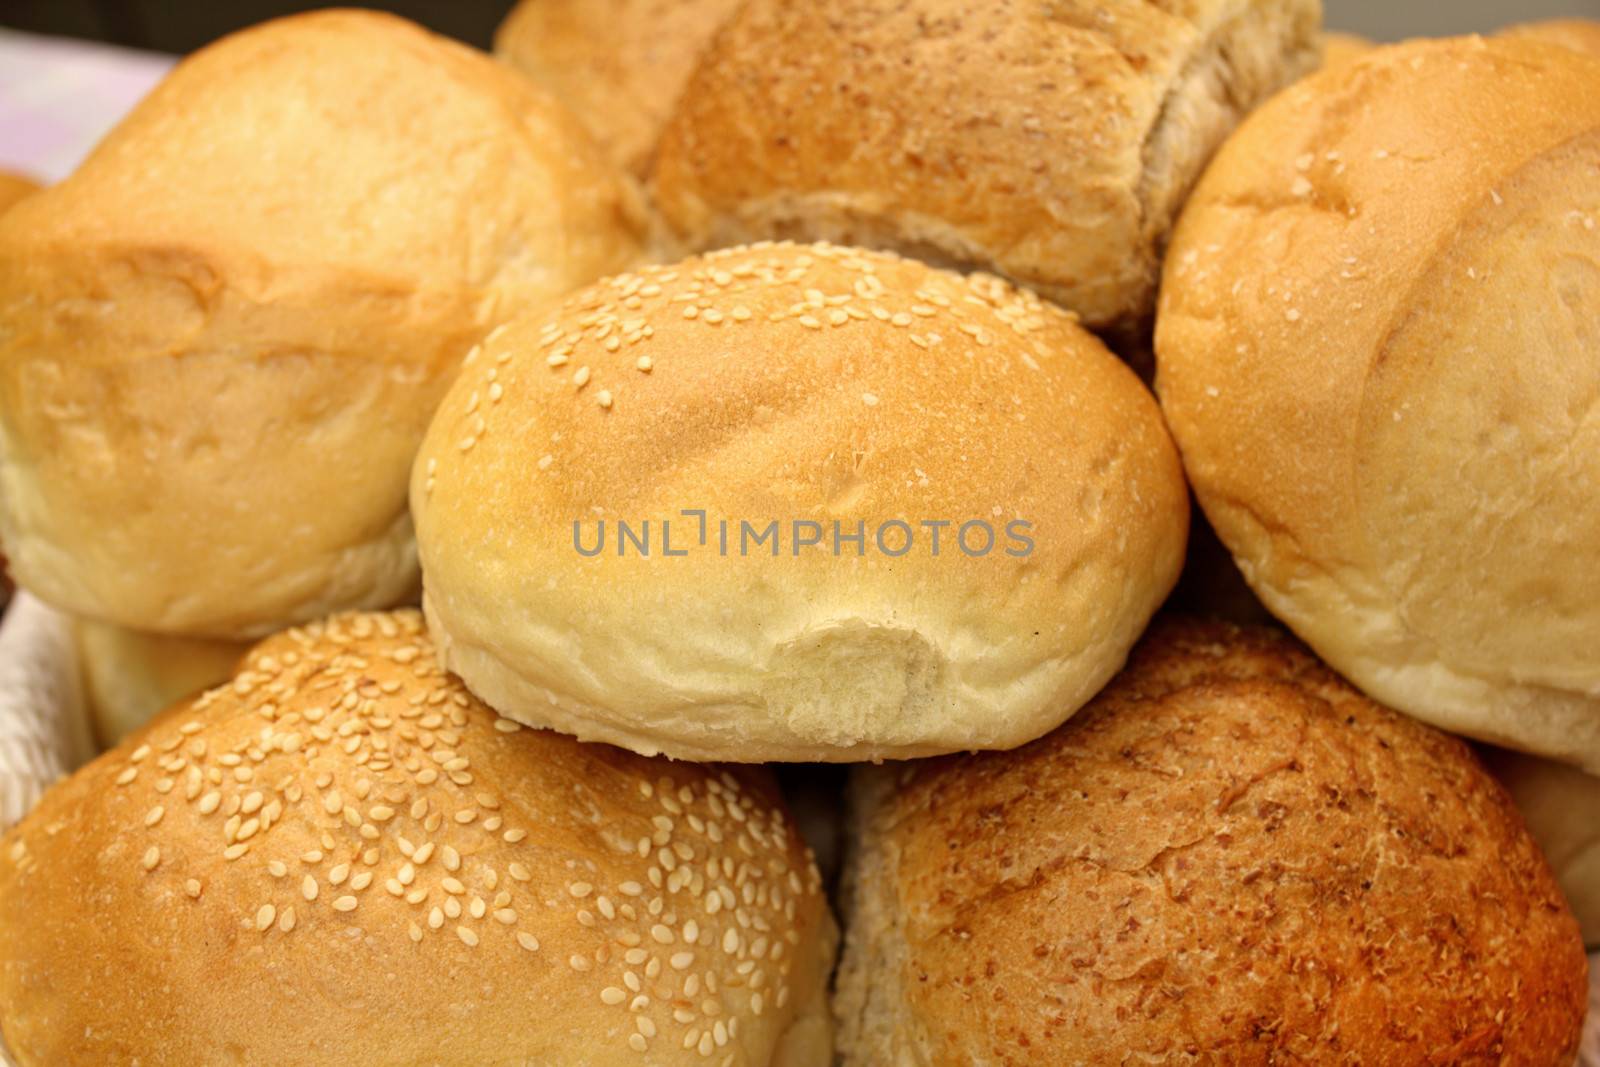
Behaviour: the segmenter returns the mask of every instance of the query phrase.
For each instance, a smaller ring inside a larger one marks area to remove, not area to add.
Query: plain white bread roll
[[[195,694],[230,677],[250,646],[241,642],[143,633],[87,619],[76,619],[74,625],[84,682],[84,693],[96,739],[102,747],[111,747],[176,701]]]
[[[1091,328],[1143,326],[1152,311],[1161,253],[1171,222],[1210,154],[1249,109],[1317,63],[1320,0],[1011,0],[981,3],[959,0],[749,0],[712,39],[663,134],[652,180],[665,221],[693,248],[711,248],[768,238],[824,240],[889,249],[942,265],[996,272],[1077,312]]]
[[[619,165],[642,177],[654,155],[659,135],[700,56],[717,28],[736,10],[742,0],[521,0],[495,31],[494,54],[551,91],[583,120],[597,141]]]
[[[1600,948],[1600,779],[1559,763],[1500,749],[1485,749],[1486,762],[1513,797],[1531,833],[1547,857],[1583,931],[1586,943],[1592,948]]]
[[[1152,398],[1135,376],[1068,314],[991,276],[964,277],[889,255],[833,246],[780,244],[734,249],[606,280],[496,332],[471,359],[435,417],[414,469],[412,496],[430,625],[444,660],[487,703],[517,720],[676,759],[844,761],[1018,745],[1060,723],[1105,683],[1176,581],[1189,511],[1178,461]],[[620,522],[652,544],[647,556],[621,534]]]
[[[1555,45],[1508,39],[1463,38],[1396,45],[1300,82],[1256,112],[1218,154],[1183,213],[1169,252],[1156,331],[1159,395],[1200,503],[1263,602],[1345,676],[1383,702],[1450,730],[1600,770],[1600,330],[1600,62]]]
[[[637,253],[633,195],[559,103],[492,59],[388,15],[339,10],[279,20],[227,38],[182,62],[65,182],[28,197],[0,217],[0,533],[18,583],[69,612],[152,632],[244,637],[339,607],[394,605],[414,591],[417,571],[405,493],[409,466],[432,409],[472,344],[509,313],[629,264]]]
[[[688,1067],[731,1062],[752,1067],[830,1067],[832,1050],[826,991],[836,936],[816,869],[766,772],[654,761],[501,720],[438,666],[416,611],[338,616],[263,641],[228,683],[176,708],[52,790],[0,845],[0,1027],[19,1067],[190,1066],[250,1067],[449,1064],[453,1067]]]

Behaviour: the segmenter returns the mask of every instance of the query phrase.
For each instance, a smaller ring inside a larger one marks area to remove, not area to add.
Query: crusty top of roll
[[[119,125],[71,177],[0,215],[0,534],[20,583],[59,607],[140,630],[245,637],[340,607],[394,605],[414,590],[416,570],[404,492],[409,463],[434,405],[469,347],[508,313],[630,264],[638,253],[634,194],[556,100],[488,57],[385,14],[336,10],[278,20],[226,38],[185,60]]]
[[[653,158],[660,133],[698,58],[718,27],[732,14],[742,0],[521,0],[495,32],[495,54],[548,88],[583,120],[599,143],[619,165],[642,176]]]
[[[653,761],[500,720],[437,666],[417,613],[340,616],[261,643],[233,681],[164,717],[53,790],[0,844],[0,1025],[21,1067],[137,1062],[157,1066],[227,1062],[242,1065],[389,1063],[636,1065],[735,1062],[827,1067],[830,1051],[824,989],[832,951],[831,925],[815,870],[765,774]]]
[[[1035,1065],[1043,1048],[1054,1063],[1361,1063],[1544,1067],[1571,1062],[1585,1014],[1586,962],[1573,918],[1506,794],[1458,741],[1368,701],[1294,644],[1271,631],[1159,621],[1121,675],[1071,723],[1021,750],[865,770],[850,927],[840,984],[841,1046],[850,1067],[891,1062]]]
[[[964,0],[752,0],[716,35],[663,138],[655,179],[659,203],[668,222],[692,245],[711,247],[764,238],[820,239],[892,249],[944,265],[997,271],[1080,313],[1093,328],[1148,316],[1167,226],[1210,152],[1249,107],[1316,63],[1320,5],[1314,0],[1204,0],[1179,6],[1136,0],[998,0],[977,5]]]
[[[821,244],[731,249],[602,281],[491,335],[443,402],[415,465],[412,494],[430,623],[446,664],[502,714],[652,754],[745,761],[862,759],[1021,744],[1059,723],[1108,679],[1175,580],[1183,552],[1188,500],[1176,458],[1151,398],[1136,377],[1066,313],[991,276],[963,277],[889,255]],[[638,532],[651,521],[654,554],[617,553],[617,521]],[[794,552],[793,522],[822,523],[826,548]],[[741,549],[742,522],[759,532],[778,522],[782,540]],[[613,536],[599,556],[580,555],[574,537],[592,549],[602,519]],[[833,541],[833,523],[865,533],[861,549]],[[1031,523],[1032,551],[1007,533],[1012,521]],[[665,557],[660,522],[674,519],[673,548],[688,555]],[[938,555],[923,521],[947,523]],[[705,540],[684,509],[705,511]],[[726,554],[717,523],[730,523]]]
[[[1298,83],[1255,113],[1220,152],[1186,208],[1170,248],[1157,323],[1158,391],[1200,502],[1264,602],[1345,675],[1386,703],[1456,731],[1600,768],[1600,404],[1600,270],[1600,63],[1563,48],[1525,40],[1460,38],[1399,44]]]

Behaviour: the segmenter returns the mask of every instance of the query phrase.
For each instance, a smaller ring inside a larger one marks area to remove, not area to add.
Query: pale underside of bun
[[[1511,794],[1531,833],[1550,863],[1565,896],[1579,922],[1587,946],[1600,950],[1600,778],[1552,761],[1499,749],[1485,749],[1486,763]]]
[[[884,254],[827,246],[782,245],[730,250],[605,281],[500,331],[478,351],[441,407],[415,466],[413,492],[431,628],[445,663],[503,715],[650,754],[743,761],[867,759],[1018,745],[1054,726],[1106,682],[1177,577],[1188,513],[1181,473],[1148,394],[1128,369],[1061,311],[992,277],[965,278]],[[949,523],[939,556],[926,529],[913,552],[793,551],[793,540],[740,552],[738,525],[801,520],[878,530],[888,521]],[[574,537],[593,542],[598,519],[655,524],[655,553],[579,555]],[[660,522],[674,518],[678,548],[697,535],[683,508],[706,511],[708,537],[683,558],[664,557]],[[990,522],[995,548],[979,556],[957,549],[958,526]],[[1007,538],[1010,521],[1032,523],[1032,551]],[[724,555],[715,524],[735,531]]]
[[[70,179],[25,199],[0,219],[0,531],[20,584],[70,612],[145,631],[234,638],[254,636],[340,608],[392,606],[414,592],[418,576],[406,500],[408,467],[433,409],[471,345],[509,313],[631,263],[638,254],[637,192],[601,158],[579,125],[554,99],[488,58],[391,16],[340,10],[278,20],[227,38],[187,58],[117,127]]]
[[[665,219],[691,247],[717,247],[769,238],[823,240],[894,250],[938,265],[995,272],[1077,311],[1091,327],[1130,326],[1148,319],[1167,227],[1209,155],[1246,110],[1316,63],[1320,6],[1311,0],[1207,0],[1179,14],[1149,3],[1016,2],[975,5],[953,0],[908,5],[882,0],[831,0],[804,4],[759,0],[745,5],[712,42],[664,135],[653,181]]]
[[[1600,500],[1592,490],[1600,481],[1600,341],[1592,327],[1600,306],[1600,188],[1589,179],[1600,165],[1600,63],[1553,45],[1518,40],[1465,38],[1391,46],[1297,84],[1254,114],[1220,153],[1186,209],[1170,249],[1156,334],[1158,391],[1198,499],[1262,601],[1347,677],[1377,699],[1447,729],[1600,770]]]
[[[73,621],[84,682],[84,694],[96,739],[103,749],[113,747],[159,712],[231,677],[250,646],[246,643],[148,634],[86,619]]]
[[[1049,1063],[1500,1065],[1570,1064],[1582,1029],[1587,989],[1585,957],[1572,915],[1510,801],[1460,742],[1370,702],[1275,631],[1159,621],[1123,673],[1078,718],[1022,750],[857,770],[854,853],[845,881],[846,943],[835,999],[844,1064],[992,1067]]]
[[[56,788],[0,844],[0,1028],[20,1067],[71,1067],[136,1062],[152,1065],[508,1065],[746,1064],[827,1067],[832,1054],[825,992],[835,936],[816,869],[764,772],[667,763],[524,728],[497,717],[436,664],[417,612],[338,616],[259,644],[233,680],[166,715]]]

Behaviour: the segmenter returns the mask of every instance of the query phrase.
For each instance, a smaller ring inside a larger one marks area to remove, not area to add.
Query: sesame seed
[[[159,823],[164,815],[165,810],[163,806],[157,805],[148,812],[144,820],[145,827],[152,827]]]
[[[536,937],[529,933],[520,931],[517,935],[517,941],[524,949],[531,952],[536,951],[539,947],[539,943]]]
[[[634,1050],[641,1053],[647,1051],[648,1047],[648,1043],[644,1037],[639,1033],[635,1033],[629,1036],[628,1042],[629,1046]]]
[[[627,994],[620,988],[613,986],[608,986],[601,990],[600,994],[600,998],[603,1003],[609,1005],[617,1005],[623,1003],[627,998]]]
[[[255,924],[258,931],[264,932],[271,927],[276,918],[276,908],[270,904],[265,904],[258,909],[255,919]]]
[[[569,964],[574,971],[585,972],[591,969],[592,965],[588,959],[582,955],[574,954],[569,959]]]
[[[312,875],[308,874],[302,879],[301,889],[304,899],[308,901],[313,901],[317,898],[319,890],[317,881]]]
[[[200,898],[202,891],[202,885],[198,880],[190,879],[185,882],[185,892],[192,898]]]
[[[583,882],[577,882],[569,885],[569,893],[575,898],[583,898],[588,896],[593,891],[593,887],[589,883]]]
[[[336,911],[347,912],[355,910],[358,906],[359,902],[357,898],[353,896],[348,895],[337,898],[332,905]]]
[[[470,947],[476,947],[479,943],[479,938],[476,932],[465,926],[457,926],[456,931],[458,938],[465,944]]]
[[[143,870],[150,871],[160,864],[160,853],[158,847],[152,846],[144,853],[142,860]]]

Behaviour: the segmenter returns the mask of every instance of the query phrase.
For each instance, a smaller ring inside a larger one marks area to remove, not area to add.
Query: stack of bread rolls
[[[1384,47],[1323,34],[1316,0],[621,2],[523,0],[496,37],[498,61],[384,15],[331,11],[266,23],[188,58],[70,178],[0,216],[0,536],[21,586],[73,616],[104,751],[0,839],[0,1035],[19,1067],[115,1063],[920,1065],[1130,1063],[1572,1064],[1590,996],[1584,938],[1599,939],[1600,648],[1600,407],[1600,66],[1572,25]]]

